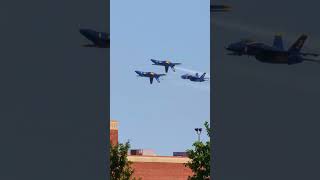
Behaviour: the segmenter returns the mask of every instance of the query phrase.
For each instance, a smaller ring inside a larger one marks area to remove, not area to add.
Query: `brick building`
[[[128,160],[132,162],[132,167],[134,170],[134,177],[139,178],[139,176],[143,180],[185,180],[192,175],[191,169],[187,168],[184,164],[189,161],[189,158],[184,155],[186,154],[180,153],[175,153],[174,152],[175,156],[159,156],[149,150],[131,150],[128,156]],[[110,142],[113,144],[118,142],[118,122],[112,120],[110,123]]]
[[[110,141],[111,145],[119,144],[118,143],[118,122],[114,120],[111,120],[110,123]]]
[[[192,171],[188,168],[183,165],[189,160],[187,157],[161,156],[145,156],[129,155],[128,160],[132,162],[132,167],[135,171],[134,172],[134,177],[138,178],[140,177],[144,180],[187,180],[188,176],[192,175]]]

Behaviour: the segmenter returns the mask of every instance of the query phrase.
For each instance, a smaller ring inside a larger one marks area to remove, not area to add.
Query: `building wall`
[[[192,171],[188,168],[186,168],[183,164],[179,163],[170,163],[150,162],[135,162],[132,164],[132,168],[136,171],[134,173],[134,177],[138,178],[140,177],[144,180],[187,180],[188,176],[192,175]]]
[[[114,120],[111,120],[110,123],[110,144],[113,145],[118,144],[118,122]]]
[[[134,177],[138,178],[140,177],[144,180],[187,180],[188,176],[192,176],[192,170],[184,166],[184,165],[189,159],[185,157],[159,156],[128,156],[128,160],[132,162],[132,167],[134,170]]]

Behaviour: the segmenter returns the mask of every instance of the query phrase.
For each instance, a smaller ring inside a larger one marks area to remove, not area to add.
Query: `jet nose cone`
[[[143,76],[144,73],[140,71],[135,71],[138,76]]]

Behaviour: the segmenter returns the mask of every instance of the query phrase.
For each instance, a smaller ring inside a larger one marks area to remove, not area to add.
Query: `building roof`
[[[187,163],[190,159],[186,157],[182,157],[166,156],[141,156],[129,155],[128,158],[129,161],[134,162],[150,162],[167,163]]]

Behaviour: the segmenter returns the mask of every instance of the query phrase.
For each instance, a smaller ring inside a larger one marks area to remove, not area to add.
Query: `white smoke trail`
[[[194,74],[197,73],[200,75],[204,73],[205,72],[202,72],[198,71],[185,68],[179,67],[174,68],[177,70],[179,70],[185,72]],[[208,72],[205,77],[210,78],[210,76]]]

